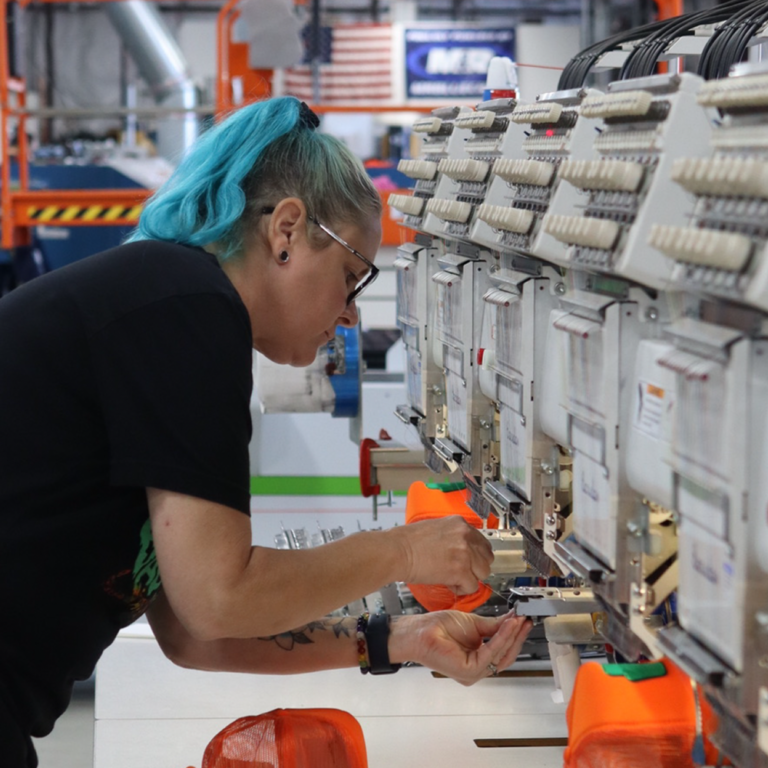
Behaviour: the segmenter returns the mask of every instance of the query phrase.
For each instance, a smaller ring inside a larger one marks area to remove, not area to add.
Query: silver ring
[[[491,673],[492,676],[498,676],[498,669],[497,665],[492,662],[487,665],[487,667]]]

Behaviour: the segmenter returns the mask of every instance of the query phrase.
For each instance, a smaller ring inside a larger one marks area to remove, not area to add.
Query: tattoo
[[[289,651],[293,650],[298,645],[304,645],[315,643],[309,636],[316,631],[326,631],[332,629],[336,638],[340,637],[343,633],[346,637],[351,637],[349,619],[341,619],[334,623],[327,621],[314,621],[302,627],[275,635],[264,637],[258,637],[259,640],[276,642],[277,646],[284,650]]]
[[[332,629],[336,638],[340,637],[341,634],[343,634],[347,637],[351,637],[349,624],[344,621],[346,620],[342,619],[337,622],[338,623],[332,625]]]
[[[257,638],[260,640],[269,641],[273,641],[282,649],[288,651],[292,650],[297,645],[301,645],[312,644],[314,641],[307,635],[317,630],[325,631],[326,629],[323,622],[311,622],[303,627],[285,632],[276,635]]]

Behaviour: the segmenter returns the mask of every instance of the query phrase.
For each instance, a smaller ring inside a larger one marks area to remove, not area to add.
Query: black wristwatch
[[[391,664],[388,649],[388,640],[390,632],[389,622],[391,617],[385,613],[379,613],[370,615],[365,632],[370,668],[370,674],[374,675],[391,674],[400,670],[401,664]]]

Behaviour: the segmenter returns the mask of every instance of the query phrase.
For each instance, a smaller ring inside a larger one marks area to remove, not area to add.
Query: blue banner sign
[[[423,28],[405,28],[406,98],[482,98],[488,66],[493,56],[508,56],[515,61],[515,28],[502,29],[457,27],[451,28]]]

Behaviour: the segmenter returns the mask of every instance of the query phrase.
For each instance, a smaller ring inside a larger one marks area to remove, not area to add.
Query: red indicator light
[[[547,129],[546,132],[546,136],[549,137],[553,136],[555,135],[555,131],[552,129]]]

